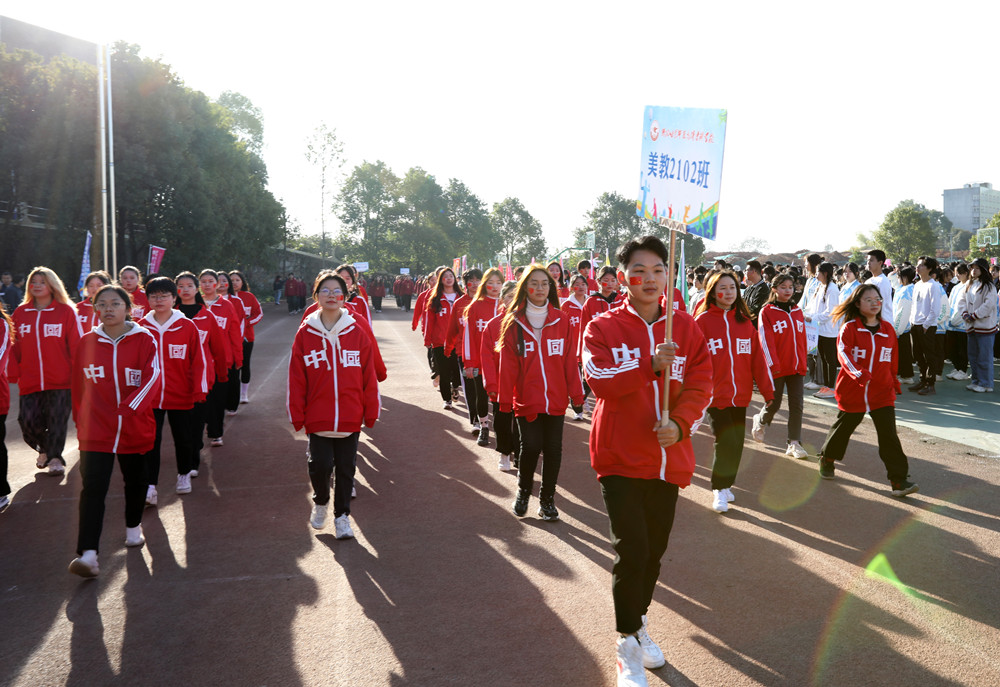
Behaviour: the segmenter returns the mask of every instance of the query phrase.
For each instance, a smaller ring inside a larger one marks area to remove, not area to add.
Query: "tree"
[[[574,246],[584,246],[587,232],[595,232],[595,251],[614,254],[620,246],[630,239],[651,232],[645,223],[636,213],[636,205],[634,200],[629,200],[615,192],[604,192],[599,197],[594,207],[586,213],[586,223],[574,231]]]
[[[263,137],[263,115],[261,110],[253,104],[249,98],[237,92],[227,90],[222,93],[216,102],[228,112],[227,124],[234,136],[246,146],[248,150],[258,157],[262,156],[264,138]]]
[[[704,241],[701,237],[693,235],[687,235],[683,237],[684,243],[684,251],[685,265],[692,268],[701,264],[704,259],[705,249]]]
[[[895,262],[909,261],[914,263],[920,255],[935,255],[936,238],[926,214],[904,201],[887,214],[879,229],[872,234],[873,245],[882,250]]]
[[[982,257],[988,258],[993,257],[1000,257],[1000,245],[979,245],[978,233],[971,235],[968,243],[970,252],[969,259],[971,261],[977,258]],[[989,221],[984,228],[1000,228],[1000,213],[996,213]]]
[[[501,248],[498,238],[491,230],[490,220],[486,205],[479,197],[472,193],[464,183],[456,179],[450,179],[444,194],[447,218],[452,239],[455,255],[469,255],[471,260],[485,264],[492,260]]]
[[[402,211],[401,182],[382,161],[370,162],[366,161],[354,168],[342,185],[336,201],[342,228],[340,238],[347,245],[357,251],[357,256],[371,263],[374,268],[385,269],[385,260]]]
[[[330,207],[327,203],[328,186],[338,186],[341,180],[340,172],[344,165],[343,144],[339,140],[334,129],[328,128],[325,123],[321,123],[307,141],[305,158],[319,170],[320,181],[321,219],[321,255],[325,262],[326,252],[326,217]]]
[[[506,262],[515,265],[523,265],[534,259],[545,259],[546,249],[540,223],[526,210],[518,198],[508,197],[501,202],[494,203],[490,218],[491,225],[500,242],[502,256]]]
[[[770,252],[770,247],[768,242],[763,239],[755,237],[747,237],[740,242],[734,245],[732,249],[733,252],[741,252],[756,253],[764,255]]]

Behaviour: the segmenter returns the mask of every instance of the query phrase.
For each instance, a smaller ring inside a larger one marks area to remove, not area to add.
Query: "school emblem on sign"
[[[62,337],[62,323],[58,324],[44,324],[43,337]]]
[[[184,359],[186,356],[186,344],[177,345],[171,344],[168,346],[169,356],[172,359]]]
[[[127,386],[132,386],[136,387],[140,386],[142,379],[142,371],[138,369],[125,368],[125,381]]]

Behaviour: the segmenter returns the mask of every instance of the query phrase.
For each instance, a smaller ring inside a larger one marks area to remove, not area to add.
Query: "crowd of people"
[[[284,295],[291,315],[302,313],[289,358],[286,407],[291,424],[308,435],[307,472],[313,491],[309,523],[316,530],[325,528],[331,499],[336,539],[354,537],[350,520],[359,437],[380,418],[379,386],[388,376],[371,323],[389,294],[405,312],[416,294],[411,323],[427,349],[428,377],[446,412],[464,399],[469,429],[482,447],[494,446],[499,471],[517,471],[510,509],[517,518],[527,516],[540,461],[537,517],[558,521],[557,492],[565,417],[591,423],[589,451],[605,503],[615,557],[612,575],[620,685],[646,685],[645,670],[664,665],[664,656],[649,633],[648,611],[675,515],[679,489],[689,486],[696,466],[691,437],[705,423],[714,437],[710,508],[724,514],[732,505],[750,415],[750,438],[761,443],[788,395],[785,454],[800,460],[809,456],[801,440],[805,390],[837,402],[838,414],[817,456],[820,477],[831,479],[865,413],[873,419],[890,495],[901,498],[918,491],[895,428],[895,400],[903,385],[923,397],[934,393],[946,358],[953,362],[949,379],[968,380],[970,393],[992,393],[998,312],[996,272],[984,259],[943,266],[932,256],[893,266],[879,249],[868,252],[866,264],[833,265],[817,254],[806,255],[802,267],[749,261],[743,270],[722,262],[688,271],[689,298],[671,283],[668,252],[659,238],[644,235],[621,246],[615,266],[580,261],[572,272],[557,262],[520,267],[508,281],[498,269],[456,271],[443,265],[420,279],[374,277],[364,281],[350,263],[318,274],[309,290],[293,273],[272,283],[276,306]],[[73,305],[59,277],[44,266],[31,270],[17,308],[0,323],[0,428],[9,408],[8,382],[19,384],[19,425],[40,469],[61,476],[67,464],[63,454],[70,414],[76,423],[83,483],[77,553],[69,571],[85,577],[96,577],[106,494],[116,460],[125,479],[125,546],[142,546],[142,510],[156,505],[163,424],[169,419],[176,456],[176,494],[190,494],[204,444],[222,447],[226,416],[249,401],[250,362],[261,309],[242,272],[210,270],[147,278],[129,265],[114,278],[100,270],[87,276],[82,300]],[[5,438],[1,433],[3,489],[0,508],[9,503]],[[755,391],[764,402],[752,412]]]

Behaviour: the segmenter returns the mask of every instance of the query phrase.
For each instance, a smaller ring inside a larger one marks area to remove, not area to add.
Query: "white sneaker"
[[[644,659],[643,649],[637,637],[632,635],[625,637],[619,637],[616,643],[617,687],[648,687],[643,663]]]
[[[234,410],[226,410],[225,412],[226,416],[235,416],[238,412]]]
[[[477,434],[481,431],[482,427],[481,423],[477,420],[476,422],[472,424],[471,429],[472,433]]]
[[[665,663],[665,659],[662,651],[656,643],[651,638],[648,633],[648,618],[644,615],[642,618],[642,626],[638,632],[637,637],[643,653],[643,664],[646,669],[656,669],[662,667]]]
[[[984,387],[980,385],[974,385],[971,390],[977,393],[989,393],[993,391],[993,389]]]
[[[958,376],[954,379],[961,381],[967,380],[971,378],[971,373],[967,372],[958,371]]]
[[[144,545],[145,541],[141,526],[142,525],[132,528],[126,527],[126,533],[125,546],[131,548],[140,547]]]
[[[824,386],[817,391],[813,396],[818,398],[825,399],[831,399],[835,398],[835,394],[834,390],[828,387]]]
[[[147,489],[147,493],[146,497],[145,502],[146,507],[153,507],[157,506],[158,498],[157,491],[154,485],[149,485]]]
[[[39,469],[45,469],[48,459],[46,453],[40,452],[36,459],[36,467]]]
[[[576,421],[582,421],[584,418],[582,411],[574,414],[574,418],[572,418]]]
[[[971,390],[975,390],[975,387],[979,386],[976,382],[972,382],[966,386],[966,389]]]
[[[49,461],[48,468],[48,474],[60,476],[64,474],[65,470],[65,466],[63,460],[59,458],[53,458]]]
[[[435,388],[439,387],[440,381],[440,379],[438,375],[436,375],[432,377],[432,383]]]
[[[448,401],[443,403],[443,409],[445,410],[449,410],[453,408],[452,402]]]
[[[786,455],[790,456],[797,459],[803,459],[809,456],[807,452],[798,441],[791,441],[786,450]]]
[[[715,512],[724,513],[728,511],[728,501],[725,494],[725,490],[713,490],[713,495],[712,508]]]
[[[176,489],[175,490],[177,494],[188,494],[192,491],[190,474],[179,474],[177,477]]]
[[[944,380],[944,378],[942,375],[938,374],[935,378],[935,381],[940,382]]]
[[[314,505],[311,512],[310,525],[315,529],[319,530],[324,528],[327,515],[328,505]]]
[[[196,478],[199,476],[199,472],[197,469],[193,469],[188,473],[191,478]]]
[[[805,389],[814,390],[819,390],[822,386],[812,381],[810,381],[803,384]]]
[[[357,497],[356,487],[354,486],[352,486],[352,490],[351,497],[353,499]]]
[[[502,454],[499,459],[498,463],[498,467],[500,471],[507,471],[511,470],[511,464],[509,455],[505,454]]]
[[[725,493],[726,501],[730,503],[735,501],[735,496],[730,488],[726,488],[728,489],[721,490]]]
[[[90,578],[97,577],[99,573],[99,568],[96,550],[85,550],[81,556],[73,560],[68,568],[69,572],[85,578]]]
[[[763,412],[755,414],[752,419],[752,426],[751,435],[754,440],[759,443],[764,443],[765,431],[765,425],[763,425],[762,420]]]
[[[240,404],[245,404],[249,403],[248,393],[249,383],[241,383]]]
[[[349,517],[347,514],[343,514],[335,519],[335,537],[338,539],[343,539],[354,538],[354,533],[349,522]]]
[[[946,375],[947,378],[953,380],[960,380],[961,378],[961,373],[956,369]]]

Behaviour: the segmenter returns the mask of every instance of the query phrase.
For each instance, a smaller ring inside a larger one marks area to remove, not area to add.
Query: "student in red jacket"
[[[878,288],[870,283],[856,288],[850,298],[835,309],[833,315],[834,321],[843,321],[837,341],[838,358],[841,365],[835,388],[839,412],[820,451],[820,476],[824,479],[835,479],[835,461],[843,460],[851,435],[868,412],[876,428],[880,457],[885,465],[892,496],[901,497],[919,491],[919,486],[909,480],[909,465],[896,431],[894,403],[896,395],[901,392],[898,377],[898,344],[893,323],[881,320],[882,299]]]
[[[583,361],[585,373],[597,400],[589,442],[591,462],[599,480],[610,523],[611,539],[616,555],[611,577],[616,621],[619,684],[646,685],[644,669],[664,666],[663,653],[648,634],[647,614],[660,571],[660,561],[668,546],[679,490],[689,485],[696,466],[691,440],[712,397],[713,368],[702,332],[687,313],[674,312],[671,344],[665,343],[666,313],[660,303],[668,269],[668,253],[661,240],[651,235],[628,241],[618,252],[619,272],[629,294],[620,305],[590,323],[584,333]],[[669,416],[662,417],[664,383],[669,387]]]
[[[7,479],[8,473],[8,452],[5,444],[6,430],[6,420],[9,409],[10,395],[7,369],[11,351],[14,341],[14,326],[9,314],[0,306],[0,513],[8,507],[10,500],[11,489]]]
[[[249,385],[251,377],[250,363],[255,339],[255,326],[262,320],[263,312],[258,300],[250,290],[249,285],[241,271],[235,269],[229,273],[230,283],[235,296],[240,302],[232,301],[234,306],[239,305],[244,315],[243,348],[243,364],[240,370],[240,387],[239,404],[249,403]]]
[[[516,283],[512,281],[503,282],[500,291],[496,316],[487,322],[481,336],[478,362],[483,378],[484,388],[493,405],[493,424],[496,434],[496,450],[500,455],[498,462],[499,471],[507,471],[518,468],[520,453],[520,435],[512,412],[505,412],[501,410],[498,399],[499,389],[499,355],[496,349],[504,313],[513,299]]]
[[[764,406],[758,414],[754,415],[751,434],[755,441],[763,444],[766,427],[770,425],[779,409],[786,388],[789,402],[786,455],[803,460],[808,454],[801,444],[801,435],[805,376],[807,372],[807,353],[804,314],[801,309],[791,301],[794,291],[794,277],[787,274],[779,274],[772,280],[769,297],[759,314],[758,337],[764,357],[774,381],[774,395],[772,401]]]
[[[154,414],[156,429],[154,447],[144,456],[148,486],[146,497],[146,505],[157,506],[157,488],[160,465],[160,449],[165,419],[169,419],[175,451],[177,471],[176,494],[191,493],[191,471],[195,465],[195,455],[198,450],[195,441],[196,422],[194,404],[204,400],[209,390],[205,356],[197,326],[180,311],[174,309],[177,299],[176,283],[167,277],[157,277],[146,283],[146,293],[152,310],[138,323],[149,331],[157,342],[158,360],[162,376],[159,395],[154,401]]]
[[[419,323],[421,335],[423,336],[425,331],[427,315],[426,304],[436,284],[437,274],[445,267],[439,267],[435,272],[428,275],[427,280],[426,288],[419,292],[413,311],[411,329],[416,332]],[[435,386],[439,386],[439,377],[435,367],[433,353],[433,349],[425,344],[428,363],[430,370],[431,378]]]
[[[560,261],[553,261],[548,264],[546,268],[556,284],[557,288],[557,294],[561,305],[564,300],[569,297],[569,288],[567,282],[567,276],[562,267]]]
[[[216,319],[204,305],[204,301],[200,293],[198,276],[186,271],[175,276],[178,299],[177,309],[197,326],[205,361],[205,365],[208,388],[210,392],[217,380],[225,381],[228,375],[227,352],[230,350]],[[193,478],[198,476],[200,468],[200,451],[204,447],[203,438],[208,416],[208,404],[206,398],[194,403],[193,411],[194,421],[192,428],[194,449],[192,454],[193,462],[189,475]]]
[[[155,440],[154,400],[159,392],[160,377],[156,341],[148,331],[131,321],[129,293],[119,285],[107,285],[98,292],[94,303],[101,316],[101,324],[83,337],[75,353],[72,366],[73,410],[80,447],[80,468],[82,483],[79,511],[78,557],[69,566],[69,572],[85,577],[95,577],[99,571],[97,558],[105,508],[105,500],[116,456],[124,479],[126,547],[139,547],[145,543],[141,525],[146,483],[142,454],[150,450]]]
[[[426,301],[426,323],[424,331],[424,344],[433,351],[434,367],[439,377],[439,389],[445,410],[452,409],[452,402],[458,399],[460,385],[457,356],[445,352],[448,327],[450,322],[450,317],[454,304],[463,293],[450,267],[440,271],[436,284]]]
[[[354,314],[364,318],[370,328],[372,324],[371,315],[371,311],[368,304],[368,295],[358,282],[358,276],[357,271],[353,265],[349,264],[344,264],[337,267],[336,271],[346,283],[348,288],[348,294],[346,298],[345,306]]]
[[[149,308],[149,304],[144,291],[141,286],[142,276],[138,268],[129,265],[120,269],[118,280],[129,294],[132,302],[132,318],[135,322],[142,318]]]
[[[481,433],[480,408],[485,418],[488,414],[488,400],[484,395],[481,409],[476,389],[469,380],[463,356],[464,351],[462,345],[466,329],[465,310],[471,302],[482,280],[482,271],[473,267],[462,274],[463,294],[456,299],[451,308],[446,339],[445,352],[446,357],[457,356],[459,372],[458,382],[465,397],[472,432],[477,435]]]
[[[19,423],[24,441],[39,453],[35,464],[40,470],[48,466],[48,474],[64,475],[65,462],[62,456],[71,409],[71,362],[82,334],[77,315],[58,276],[47,267],[35,267],[28,276],[26,292],[22,303],[13,313],[16,337],[12,352],[12,370],[9,374],[10,382],[19,384]]]
[[[731,488],[735,481],[743,453],[747,410],[751,399],[755,382],[766,402],[771,403],[773,396],[773,382],[759,343],[749,310],[741,297],[738,278],[730,271],[713,272],[707,283],[705,299],[699,307],[695,320],[705,337],[713,362],[714,389],[712,402],[708,410],[715,439],[711,484],[713,492],[712,509],[720,513],[727,512],[729,503],[735,500]]]
[[[102,270],[89,273],[84,281],[85,297],[75,305],[82,334],[87,333],[99,323],[98,314],[93,305],[93,299],[100,288],[105,285],[111,283],[110,275]]]
[[[582,376],[582,367],[581,358],[583,339],[583,328],[582,324],[583,310],[586,303],[588,287],[587,280],[583,275],[578,274],[573,277],[570,286],[571,290],[569,296],[562,302],[561,309],[569,318],[570,324],[574,331],[574,335],[577,341],[575,348],[576,361]],[[582,404],[574,408],[574,420],[579,421],[584,419],[583,412],[584,408]],[[590,390],[585,378],[583,378],[584,403],[589,396]]]
[[[324,528],[330,499],[330,480],[334,476],[334,509],[336,538],[341,539],[354,537],[349,518],[359,434],[362,426],[372,427],[379,416],[380,402],[369,335],[355,325],[359,318],[344,307],[348,288],[342,277],[332,271],[319,274],[313,289],[313,296],[322,308],[308,317],[296,333],[289,362],[287,404],[290,421],[296,431],[305,428],[309,438],[308,457],[309,475],[314,491],[310,525],[316,529]]]
[[[610,309],[620,302],[622,295],[617,290],[619,286],[617,274],[615,268],[608,265],[601,268],[598,281],[599,291],[590,295],[584,304],[579,331],[584,331],[591,320]]]
[[[540,454],[544,452],[538,514],[543,520],[550,521],[560,518],[554,499],[561,462],[564,415],[569,398],[575,406],[583,403],[582,385],[573,352],[576,340],[567,315],[560,310],[555,282],[548,271],[536,264],[526,269],[518,283],[511,306],[504,316],[497,344],[500,354],[499,379],[499,402],[502,411],[514,413],[520,434],[521,444],[517,494],[511,510],[520,518],[526,514],[533,487],[533,478]]]
[[[462,361],[464,392],[474,431],[478,432],[477,445],[488,447],[490,430],[489,409],[489,398],[484,387],[481,357],[481,347],[482,335],[488,323],[499,311],[499,297],[503,282],[500,270],[491,267],[484,276],[479,270],[471,270],[466,273],[466,294],[469,298],[466,306],[456,306],[456,313],[460,307],[460,317],[453,316],[459,331],[457,344],[459,355]]]
[[[204,269],[199,275],[199,285],[204,302],[204,306],[215,318],[224,338],[228,343],[226,357],[227,373],[224,378],[218,377],[207,398],[206,417],[207,434],[212,447],[223,447],[224,419],[228,389],[227,384],[238,377],[238,370],[242,365],[243,347],[240,327],[242,312],[238,316],[231,303],[218,292],[219,284],[218,273],[210,269]]]

